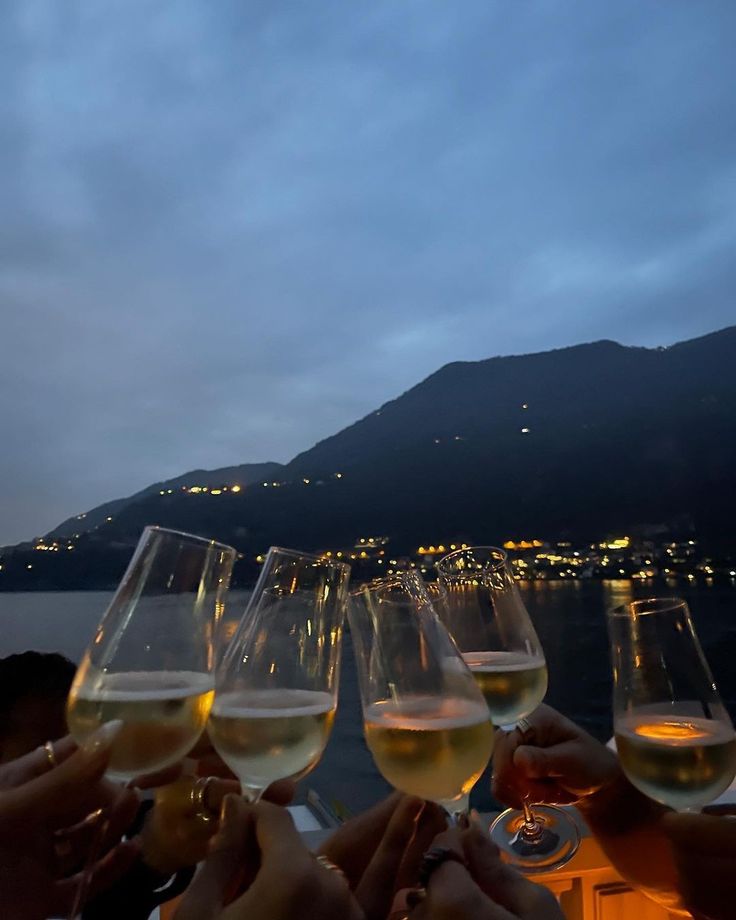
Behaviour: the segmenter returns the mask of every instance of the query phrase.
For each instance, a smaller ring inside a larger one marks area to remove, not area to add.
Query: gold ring
[[[526,718],[522,718],[517,721],[516,731],[518,731],[521,738],[522,744],[526,744],[531,741],[535,733],[535,729]]]
[[[55,769],[58,765],[58,761],[54,749],[52,741],[49,740],[44,743],[43,747],[50,769]]]
[[[209,807],[206,800],[207,790],[214,778],[213,776],[197,778],[190,791],[190,800],[195,812],[195,816],[204,822],[208,822],[216,818],[217,814]]]
[[[344,880],[346,878],[343,870],[336,864],[323,854],[318,854],[314,857],[321,867],[329,871],[338,873]]]

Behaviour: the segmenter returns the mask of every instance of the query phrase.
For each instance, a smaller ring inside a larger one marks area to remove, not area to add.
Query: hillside
[[[211,487],[217,487],[223,484],[238,484],[244,487],[264,479],[272,479],[281,473],[282,465],[274,462],[257,464],[246,464],[220,468],[213,470],[193,470],[175,478],[155,483],[127,497],[113,500],[69,518],[45,535],[49,539],[72,537],[91,531],[106,522],[108,517],[117,515],[123,508],[151,496],[160,494],[169,489],[178,490],[187,485],[196,484]]]
[[[631,348],[607,340],[538,354],[448,364],[398,398],[280,467],[271,465],[236,493],[190,493],[180,487],[191,484],[193,474],[150,487],[111,511],[93,510],[98,528],[75,540],[75,549],[62,555],[34,553],[33,575],[21,573],[19,557],[5,568],[1,586],[24,583],[76,586],[113,579],[146,523],[159,523],[233,542],[249,561],[273,543],[314,549],[351,544],[362,534],[386,534],[396,554],[428,541],[454,538],[490,542],[526,535],[593,539],[607,532],[653,527],[673,532],[694,530],[706,543],[731,544],[736,498],[736,326],[718,332],[664,349]],[[212,472],[209,485],[220,485],[244,467]]]

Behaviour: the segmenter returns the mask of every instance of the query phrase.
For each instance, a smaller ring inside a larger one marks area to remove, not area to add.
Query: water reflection
[[[608,597],[607,608],[608,609],[630,603],[634,598],[633,582],[623,579],[616,580],[606,580],[601,582],[605,593]]]

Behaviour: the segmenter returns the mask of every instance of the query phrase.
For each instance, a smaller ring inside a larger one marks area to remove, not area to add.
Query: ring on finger
[[[535,729],[526,718],[522,718],[517,721],[516,730],[520,736],[523,745],[532,741],[535,734]]]
[[[213,820],[217,817],[217,813],[207,804],[207,791],[214,778],[211,776],[198,778],[190,790],[190,799],[195,812],[195,816],[203,822],[208,822]]]
[[[344,880],[346,878],[343,870],[329,858],[322,854],[316,854],[315,858],[318,864],[324,868],[325,870],[338,873]]]

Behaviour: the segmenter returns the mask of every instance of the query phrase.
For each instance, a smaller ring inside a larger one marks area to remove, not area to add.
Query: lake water
[[[733,665],[736,648],[736,589],[728,585],[696,586],[632,583],[625,581],[591,582],[543,581],[519,585],[546,652],[551,677],[547,701],[604,741],[611,735],[610,693],[611,683],[606,633],[605,610],[636,597],[679,595],[689,600],[697,629],[716,680],[732,716],[736,718],[736,670]],[[78,593],[0,593],[0,657],[23,650],[59,651],[77,662],[111,596],[107,593],[86,592]],[[388,788],[376,770],[363,741],[359,696],[350,640],[345,643],[339,711],[334,731],[322,762],[303,784],[316,789],[327,801],[338,800],[359,811],[385,794]],[[487,780],[481,779],[472,798],[478,808],[490,808]],[[228,604],[228,616],[235,616],[243,605],[243,597],[235,593]]]

